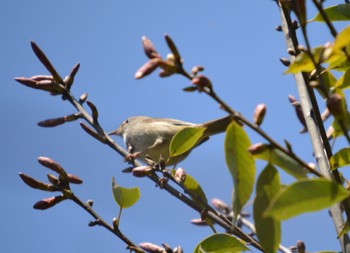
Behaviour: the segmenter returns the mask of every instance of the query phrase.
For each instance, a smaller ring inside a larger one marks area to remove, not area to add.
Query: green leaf
[[[218,233],[213,235],[206,238],[199,243],[194,250],[194,253],[238,253],[244,251],[249,251],[249,248],[239,239],[231,235],[222,233]]]
[[[172,139],[169,148],[170,156],[173,157],[180,155],[192,149],[198,142],[203,135],[205,128],[203,127],[186,127],[178,132]]]
[[[138,187],[132,188],[125,188],[118,185],[115,181],[114,176],[112,179],[112,187],[113,193],[115,200],[120,207],[123,208],[127,208],[132,206],[139,200],[140,196],[140,191]]]
[[[284,73],[286,74],[290,74],[297,73],[302,71],[306,72],[310,72],[315,69],[315,67],[310,57],[304,52],[300,52],[295,58],[295,59]],[[311,51],[314,57],[316,62],[319,62],[321,54],[324,50],[324,46],[320,46],[313,48]]]
[[[321,75],[323,82],[324,87],[321,88],[323,88],[321,92],[320,87],[316,86],[316,88],[320,94],[323,98],[326,98],[331,88],[335,86],[337,80],[333,74],[329,71],[326,71],[321,74]],[[320,82],[319,85],[321,84]],[[323,93],[325,92],[326,94]]]
[[[285,220],[303,213],[317,211],[328,207],[341,201],[350,196],[350,193],[340,185],[330,180],[323,178],[318,178],[316,179],[302,179],[280,190],[271,203],[265,213],[266,216],[278,220]]]
[[[293,176],[298,179],[307,177],[307,173],[303,166],[302,166],[289,156],[277,149],[267,144],[262,144],[262,146],[259,151],[260,152],[254,153],[254,157],[260,159],[267,161],[279,167],[285,171],[287,173]]]
[[[255,162],[253,157],[248,151],[248,147],[250,147],[251,143],[248,136],[242,127],[233,120],[228,127],[226,131],[225,146],[225,150],[226,162],[229,170],[232,176],[234,184],[233,209],[235,215],[237,216],[241,210],[244,205],[249,199],[253,190],[256,170],[255,166]]]
[[[324,11],[330,20],[331,21],[343,21],[350,20],[350,5],[348,4],[338,4],[340,5],[331,6],[324,9]],[[324,22],[324,19],[323,19],[321,14],[319,13],[310,21],[315,21]]]
[[[335,87],[341,89],[348,89],[350,86],[350,69],[348,69],[336,82]]]
[[[254,212],[254,218],[256,229],[257,236],[261,244],[266,252],[270,252],[272,253],[277,252],[281,238],[281,226],[280,221],[267,217],[263,215],[272,200],[281,188],[279,175],[277,170],[269,163],[262,172],[259,177],[256,188],[256,195],[253,208]],[[267,234],[266,231],[270,231]]]
[[[332,134],[332,137],[335,138],[341,136],[345,135],[344,134],[344,133],[338,121],[334,119],[332,123],[331,127],[333,127],[334,131]],[[350,122],[345,123],[345,125],[346,129],[350,129]],[[350,114],[348,111],[348,116],[347,116],[350,120]]]
[[[185,179],[182,183],[184,187],[202,200],[202,203],[200,200],[199,202],[197,198],[191,198],[199,204],[205,203],[209,202],[207,200],[207,198],[202,188],[199,184],[193,177],[186,173]],[[173,177],[175,176],[176,170],[172,170],[171,172]]]
[[[349,45],[350,43],[350,26],[348,26],[340,32],[336,37],[333,47],[333,51],[335,50],[339,50]]]
[[[342,167],[350,165],[350,147],[346,147],[348,148],[344,148],[335,153],[330,159],[330,166],[332,170]]]

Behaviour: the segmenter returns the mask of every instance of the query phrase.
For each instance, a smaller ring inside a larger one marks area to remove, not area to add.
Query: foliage
[[[252,123],[232,108],[218,96],[210,79],[201,73],[204,69],[200,66],[195,66],[190,73],[184,67],[180,52],[169,34],[164,37],[171,53],[164,58],[159,54],[150,40],[145,35],[142,39],[144,50],[148,60],[135,74],[135,79],[141,79],[160,68],[160,77],[166,77],[178,74],[190,80],[192,85],[183,89],[187,92],[198,92],[206,95],[218,103],[223,110],[230,116],[220,121],[225,126],[214,131],[226,133],[224,146],[227,166],[233,182],[233,197],[231,206],[217,200],[212,202],[217,211],[209,204],[204,190],[196,180],[180,168],[171,170],[166,167],[166,161],[161,156],[158,162],[146,157],[144,166],[137,159],[138,152],[131,154],[133,147],[128,146],[128,152],[116,144],[103,129],[98,120],[99,114],[96,106],[83,94],[78,101],[70,92],[80,65],[75,65],[69,75],[63,79],[45,54],[35,42],[30,43],[34,53],[51,75],[49,76],[39,75],[28,78],[15,78],[18,82],[28,87],[48,92],[52,95],[59,96],[73,105],[78,112],[66,116],[39,122],[41,127],[53,127],[81,119],[85,121],[80,124],[85,132],[100,142],[109,146],[121,155],[126,157],[131,166],[123,172],[131,172],[134,176],[147,178],[200,214],[201,218],[199,223],[210,226],[216,232],[214,224],[223,229],[226,233],[215,233],[202,241],[197,246],[193,252],[239,252],[254,249],[264,252],[291,252],[281,245],[281,222],[294,216],[329,208],[337,228],[336,234],[342,242],[344,252],[350,250],[349,242],[343,241],[350,227],[342,219],[342,209],[348,221],[350,217],[349,186],[342,186],[346,181],[337,169],[350,164],[350,152],[347,146],[332,155],[329,139],[343,137],[350,145],[350,117],[344,92],[350,85],[350,25],[338,33],[331,22],[350,20],[349,5],[345,4],[324,8],[321,1],[312,1],[319,12],[313,19],[308,22],[305,1],[279,1],[284,30],[292,38],[287,38],[287,43],[293,47],[287,48],[291,56],[291,62],[283,60],[284,65],[289,65],[285,73],[295,75],[297,86],[308,87],[308,94],[300,94],[301,99],[300,104],[291,99],[299,118],[306,127],[313,141],[317,166],[304,162],[294,151],[287,141],[282,146],[260,127],[266,114],[266,105],[258,106]],[[57,192],[61,194],[41,200],[33,206],[37,209],[48,209],[65,200],[72,200],[96,219],[89,226],[99,225],[104,227],[122,240],[133,252],[183,252],[181,247],[172,249],[167,245],[160,246],[148,243],[138,245],[124,235],[119,226],[122,208],[132,207],[140,197],[140,188],[126,188],[118,185],[113,178],[112,185],[114,199],[120,208],[119,217],[114,219],[111,226],[92,210],[92,203],[84,203],[71,191],[71,184],[81,184],[82,180],[68,173],[57,163],[49,158],[39,157],[39,163],[59,175],[48,174],[49,183],[42,182],[22,173],[19,177],[30,187],[47,192]],[[170,139],[164,137],[154,140],[155,144],[168,145],[170,157],[174,157],[187,154],[208,137],[205,124],[191,127],[187,127],[172,135]],[[334,41],[321,46],[311,47],[306,27],[310,26],[313,22],[323,22],[334,37]],[[333,116],[333,123],[326,134],[314,94],[314,90],[325,101],[326,114]],[[251,198],[255,186],[256,192],[253,202],[253,220],[255,225],[247,226],[254,235],[243,232],[241,224],[248,224],[247,219],[242,215],[245,206]],[[294,177],[294,182],[288,185],[281,185],[278,167]],[[263,139],[266,144],[252,144],[245,127],[253,131]],[[267,164],[255,183],[256,171],[255,159],[265,160]],[[306,46],[302,46],[297,43],[297,28],[300,28]],[[305,243],[299,242],[296,247],[298,252],[305,252]],[[300,27],[291,21],[291,13],[297,17]],[[145,153],[155,147],[153,145],[138,153]],[[343,73],[337,79],[334,70]],[[309,99],[312,107],[311,111],[307,111]],[[86,112],[85,105],[89,107],[91,113]],[[317,127],[315,132],[313,124]]]

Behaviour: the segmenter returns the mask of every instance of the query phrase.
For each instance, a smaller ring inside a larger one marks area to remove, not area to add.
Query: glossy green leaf
[[[341,201],[350,196],[350,192],[348,191],[340,185],[328,179],[322,178],[318,178],[316,179],[302,179],[280,190],[271,203],[265,213],[266,217],[271,217],[277,220],[285,220],[303,213],[317,211],[331,206]]]
[[[198,142],[203,135],[205,128],[203,127],[188,127],[181,130],[172,138],[169,149],[170,153],[171,156],[174,157],[182,154],[185,153],[193,148]]]
[[[331,6],[324,9],[324,11],[330,20],[331,21],[343,21],[350,20],[350,5],[348,4],[338,4],[340,5]],[[323,19],[321,14],[319,12],[313,19],[312,21],[315,21],[324,22],[324,19]]]
[[[140,196],[140,191],[138,187],[132,188],[125,188],[118,185],[115,181],[114,176],[112,179],[112,185],[113,195],[118,205],[122,208],[127,208],[132,206],[139,200]]]
[[[254,157],[260,159],[267,161],[279,167],[285,171],[287,173],[293,176],[298,179],[300,178],[304,178],[308,175],[307,174],[306,170],[298,163],[293,159],[284,153],[268,144],[262,144],[263,146],[259,152],[254,154]]]
[[[296,56],[294,61],[293,61],[289,67],[285,72],[285,74],[289,74],[296,73],[303,71],[306,72],[310,72],[315,69],[315,67],[311,59],[306,53],[302,52]],[[312,53],[317,63],[319,61],[321,54],[324,51],[323,46],[319,46],[312,49]]]
[[[253,190],[256,170],[255,165],[255,161],[252,155],[248,151],[248,147],[250,147],[251,143],[248,136],[244,130],[239,124],[234,121],[233,120],[229,126],[228,126],[226,131],[225,146],[225,150],[226,162],[233,179],[234,185],[233,210],[236,215],[240,213],[241,210],[244,205],[249,199]]]
[[[266,251],[272,253],[277,252],[281,238],[281,226],[280,221],[267,217],[263,215],[268,207],[272,200],[281,188],[279,175],[277,170],[269,163],[261,173],[258,179],[256,187],[256,195],[253,206],[255,226],[257,235],[260,243]],[[267,234],[266,231],[270,231]]]
[[[350,165],[350,148],[348,147],[346,148],[344,148],[335,153],[330,159],[330,166],[332,170],[337,169],[337,168]]]
[[[196,180],[191,176],[187,173],[186,174],[185,179],[182,183],[184,187],[196,196],[197,197],[191,198],[199,204],[205,203],[209,202],[207,200],[207,198],[202,188]],[[171,172],[173,177],[175,176],[176,170],[172,170]],[[202,200],[200,202],[198,199],[198,198]]]
[[[249,251],[249,249],[245,244],[244,242],[237,238],[231,235],[222,233],[218,233],[213,235],[206,238],[199,243],[194,250],[194,253],[238,253],[244,251]]]
[[[333,50],[336,50],[341,49],[349,45],[350,43],[350,26],[348,26],[340,32],[336,37],[335,42],[334,40]]]

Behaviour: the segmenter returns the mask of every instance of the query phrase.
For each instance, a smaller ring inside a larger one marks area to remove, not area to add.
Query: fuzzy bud
[[[269,148],[268,145],[261,143],[258,143],[254,144],[248,148],[248,151],[253,155],[257,155],[263,152]]]
[[[219,199],[215,198],[211,200],[212,205],[217,209],[226,214],[228,214],[230,210],[229,206],[223,201]]]
[[[343,98],[340,94],[336,93],[333,93],[328,97],[326,102],[327,106],[328,109],[333,116],[338,120],[342,118],[343,112]]]
[[[199,73],[197,72],[201,72],[204,71],[204,67],[199,65],[195,66],[194,66],[191,71],[191,73],[195,76]]]
[[[300,240],[298,240],[297,243],[297,247],[298,253],[305,253],[306,251],[306,247],[304,242]]]
[[[256,123],[259,127],[263,121],[264,117],[266,113],[266,104],[258,104],[256,107],[254,114],[254,119],[255,125]]]
[[[199,75],[192,79],[192,84],[196,85],[198,87],[199,91],[203,90],[204,88],[208,88],[210,91],[212,88],[212,84],[210,80],[210,79],[203,75]]]
[[[68,181],[73,184],[82,184],[83,182],[84,181],[77,176],[72,174],[68,174]]]
[[[158,58],[153,58],[147,62],[137,70],[134,76],[135,79],[140,79],[152,73],[159,65],[158,66],[160,59]]]
[[[300,103],[296,100],[294,96],[290,95],[289,94],[288,98],[290,102],[293,106],[295,108],[295,112],[297,116],[297,117],[302,125],[303,125],[304,129],[306,129],[306,124],[305,120]]]
[[[52,207],[62,201],[66,198],[61,195],[58,196],[50,197],[51,198],[46,198],[42,200],[41,200],[34,204],[33,208],[39,210],[45,210]]]
[[[144,243],[140,243],[139,246],[146,251],[150,253],[164,253],[166,252],[165,249],[157,245],[151,243],[145,242]]]
[[[157,52],[153,44],[146,36],[142,36],[142,43],[144,51],[146,55],[149,59],[157,58],[161,58],[160,54]]]
[[[140,167],[136,167],[132,169],[132,172],[133,176],[138,177],[144,177],[148,175],[149,175],[152,170],[153,169],[149,166],[138,166]]]
[[[290,63],[291,63],[289,59],[285,58],[281,58],[279,59],[284,66],[289,67]]]
[[[181,184],[185,181],[186,177],[186,173],[185,170],[181,169],[183,168],[178,168],[175,173],[174,177],[177,183]]]
[[[57,191],[57,190],[56,186],[44,183],[33,178],[23,173],[19,173],[19,175],[25,184],[26,184],[31,187],[35,189],[39,189],[40,190],[52,192]]]

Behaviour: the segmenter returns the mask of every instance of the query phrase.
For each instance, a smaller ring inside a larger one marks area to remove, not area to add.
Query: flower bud
[[[284,66],[288,67],[290,64],[291,63],[289,59],[285,58],[281,58],[279,59]]]
[[[160,58],[153,58],[147,62],[137,70],[134,76],[135,79],[139,79],[144,77],[152,73],[159,65]]]
[[[52,76],[44,75],[34,75],[36,76],[32,76],[30,79],[37,81],[41,81],[46,80],[53,81],[53,77]]]
[[[142,36],[142,43],[144,51],[146,55],[149,59],[157,58],[161,58],[160,54],[157,52],[153,44],[146,36]]]
[[[26,184],[31,187],[35,189],[39,189],[40,190],[52,192],[57,191],[57,190],[56,186],[44,183],[33,178],[23,173],[19,173],[19,175],[25,184]]]
[[[283,31],[282,30],[282,26],[280,25],[279,25],[275,27],[275,30],[279,32]]]
[[[45,210],[52,207],[65,199],[62,195],[58,195],[60,196],[49,197],[51,198],[46,198],[34,204],[33,208],[36,209],[41,210]]]
[[[65,123],[66,121],[64,117],[60,117],[60,118],[49,119],[47,120],[41,121],[37,123],[39,125],[37,126],[46,127],[54,127]]]
[[[174,74],[169,72],[168,72],[162,69],[159,73],[159,77],[163,78],[168,77]]]
[[[263,120],[266,113],[266,104],[258,104],[256,107],[254,114],[254,119],[255,125],[256,123],[259,127],[260,126]]]
[[[169,61],[169,59],[166,61],[161,60],[158,62],[158,66],[166,72],[171,74],[178,73],[179,71],[179,70],[176,64],[170,59]]]
[[[97,107],[90,101],[86,101],[87,104],[91,110],[92,114],[93,121],[96,122],[97,122],[99,114],[98,113]]]
[[[327,106],[328,109],[333,116],[338,120],[340,120],[342,117],[344,113],[343,104],[343,98],[340,94],[336,93],[333,93],[328,97],[326,102]]]
[[[70,90],[71,87],[74,81],[75,76],[78,71],[80,67],[80,65],[78,62],[72,69],[70,74],[64,79],[64,83],[67,89]]]
[[[204,71],[204,67],[199,65],[195,66],[192,68],[191,72],[195,77],[198,73],[199,72]]]
[[[298,240],[297,243],[297,247],[298,253],[305,253],[306,251],[306,247],[304,242],[300,240]]]
[[[172,39],[171,39],[169,35],[165,35],[165,38],[168,46],[174,56],[174,60],[176,64],[181,64],[181,57],[177,48],[175,44]]]
[[[50,158],[46,157],[38,157],[38,161],[41,165],[50,169],[53,171],[54,171],[60,175],[65,174],[63,175],[67,175],[65,171],[60,165]]]
[[[57,186],[59,183],[59,179],[55,176],[51,174],[47,174],[47,177],[50,182],[54,185]]]
[[[40,61],[50,73],[57,84],[58,83],[63,84],[63,80],[53,66],[45,54],[34,41],[31,41],[31,46],[33,51],[37,57]]]
[[[199,75],[192,79],[192,84],[196,85],[198,87],[199,91],[203,90],[203,88],[208,88],[210,90],[212,89],[212,85],[210,79],[203,75]]]
[[[77,184],[82,184],[83,182],[84,181],[77,176],[72,174],[68,174],[68,180],[70,183]]]
[[[167,244],[166,243],[162,243],[163,248],[164,248],[166,253],[173,253],[173,251],[171,247]]]
[[[206,222],[199,218],[195,218],[197,219],[192,219],[190,222],[195,225],[202,226],[207,226],[208,224]]]
[[[230,212],[230,208],[229,207],[225,202],[219,199],[215,198],[211,200],[212,205],[217,209],[226,214],[228,214]]]
[[[87,93],[83,93],[80,97],[79,99],[79,103],[81,104],[85,102],[87,100],[88,94]]]
[[[173,252],[176,253],[183,253],[183,250],[181,246],[178,246],[174,248]]]
[[[253,155],[257,155],[263,152],[269,148],[268,145],[261,143],[258,143],[254,144],[248,148],[248,151]]]
[[[152,170],[153,169],[149,166],[138,166],[140,167],[136,167],[132,169],[132,172],[133,176],[138,177],[144,177],[148,175],[149,175]]]
[[[306,124],[305,119],[303,114],[302,109],[299,103],[295,98],[294,96],[290,95],[289,94],[288,98],[291,104],[294,106],[296,115],[297,115],[297,117],[302,125],[303,125],[304,129],[306,129]]]
[[[146,251],[150,253],[165,253],[165,249],[157,245],[151,243],[145,242],[144,243],[140,243],[139,246]]]
[[[90,199],[86,201],[86,204],[91,207],[93,206],[93,200]]]
[[[186,173],[182,168],[178,168],[175,173],[174,177],[177,183],[181,184],[185,181],[186,177]]]

